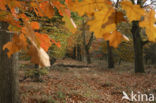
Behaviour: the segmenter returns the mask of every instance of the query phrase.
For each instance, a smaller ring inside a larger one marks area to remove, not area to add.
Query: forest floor
[[[46,75],[41,76],[42,81],[40,82],[35,82],[30,78],[28,78],[22,81],[20,81],[20,94],[22,103],[133,103],[126,100],[122,100],[122,96],[123,96],[122,92],[125,91],[129,96],[133,90],[134,93],[152,94],[151,93],[156,95],[156,68],[155,68],[151,66],[146,66],[146,73],[142,74],[135,74],[133,71],[133,64],[129,63],[123,63],[119,66],[118,64],[115,69],[110,69],[112,70],[107,69],[106,63],[103,61],[98,61],[95,63],[88,65],[84,63],[69,59],[64,59],[66,60],[58,60],[52,67],[48,72]],[[24,70],[26,69],[20,69],[19,74],[19,79],[24,78]],[[149,103],[147,102],[137,102],[140,103]]]

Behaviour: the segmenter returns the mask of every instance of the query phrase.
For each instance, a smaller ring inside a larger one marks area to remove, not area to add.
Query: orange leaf
[[[24,35],[22,34],[19,35],[19,36],[15,34],[14,37],[13,37],[11,42],[9,42],[3,46],[3,50],[5,50],[7,48],[9,51],[7,54],[9,58],[13,53],[15,53],[22,49],[26,50],[27,48],[27,41]]]
[[[31,43],[38,47],[40,46],[39,43],[38,39],[36,38],[35,33],[29,22],[25,21],[25,18],[24,21],[25,27],[22,28],[22,33],[29,39]]]
[[[46,49],[47,51],[49,47],[48,46],[50,45],[47,36],[43,35],[45,36],[39,34],[38,32],[38,36],[36,35],[37,33],[35,33],[31,26],[29,22],[25,21],[24,20],[25,27],[22,28],[22,33],[24,33],[26,37],[30,40],[31,44],[32,47],[30,47],[28,52],[30,53],[28,53],[32,58],[32,62],[33,62],[40,65],[41,66],[50,66],[49,56],[48,55],[45,51]],[[39,60],[36,60],[37,59]]]
[[[20,25],[20,21],[16,20],[14,16],[13,18],[13,15],[10,13],[5,11],[1,11],[0,9],[0,21],[4,21],[12,25],[19,27],[22,27]]]
[[[55,43],[56,46],[60,48],[61,46],[60,42]]]
[[[61,46],[60,42],[56,42],[56,41],[51,39],[51,42],[55,44],[56,46],[60,48]]]
[[[49,48],[52,44],[50,39],[48,35],[46,34],[41,34],[37,32],[35,34],[36,36],[39,40],[40,46],[46,51],[48,51]]]
[[[50,4],[48,1],[43,1],[45,2],[40,3],[38,10],[39,15],[42,16],[46,16],[50,18],[52,18],[54,14],[54,9]]]
[[[58,9],[60,15],[63,16],[64,11],[65,7],[65,6],[60,3],[59,1],[55,1],[54,3],[53,1],[53,5]]]
[[[34,29],[39,29],[40,27],[39,23],[37,22],[33,22],[35,21],[31,22],[31,27]]]
[[[24,14],[20,14],[19,17],[20,18],[24,19],[25,21],[29,21],[29,18]]]
[[[65,0],[65,3],[68,4],[69,4],[69,0]]]
[[[6,10],[5,4],[6,6],[6,1],[4,0],[0,0],[0,9],[2,10]]]
[[[121,33],[117,31],[112,32],[114,33],[106,33],[103,35],[104,39],[109,41],[110,42],[110,46],[112,46],[116,48],[116,46],[117,48],[120,43],[123,37]]]

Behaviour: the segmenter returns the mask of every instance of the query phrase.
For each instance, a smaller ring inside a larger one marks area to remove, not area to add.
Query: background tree
[[[108,40],[107,42],[107,56],[108,68],[114,68],[114,61],[113,54],[112,49],[113,49],[110,45]]]
[[[141,28],[144,28],[146,32],[148,40],[154,42],[156,41],[156,36],[154,33],[154,32],[156,29],[156,27],[154,27],[155,21],[155,12],[152,7],[148,5],[144,6],[144,4],[146,1],[141,0],[137,0],[135,5],[135,1],[131,0],[132,1],[117,1],[117,5],[121,6],[121,8],[114,8],[112,5],[113,3],[107,0],[100,0],[96,2],[95,2],[92,0],[88,1],[86,0],[80,1],[82,2],[69,0],[68,4],[71,10],[78,12],[80,16],[83,16],[85,14],[91,17],[94,16],[94,20],[90,21],[87,23],[90,27],[90,31],[94,32],[96,37],[99,38],[104,38],[105,40],[109,40],[111,46],[116,47],[118,47],[118,43],[119,45],[121,41],[125,39],[128,40],[126,36],[119,31],[117,27],[121,22],[128,22],[126,21],[127,19],[129,23],[132,23],[132,27],[131,30],[133,37],[134,44],[135,60],[135,70],[136,74],[138,72],[144,73],[143,56],[143,46],[146,42],[143,41],[140,34],[141,32]],[[86,5],[80,8],[79,8],[81,5]],[[144,16],[144,20],[140,19]],[[125,13],[123,12],[124,10],[125,12]],[[90,4],[92,5],[87,5]],[[142,8],[145,7],[147,8]],[[126,19],[125,17],[126,15]]]
[[[83,44],[82,42],[84,52],[84,56],[85,62],[86,60],[89,65],[91,62],[91,60],[90,51],[89,51],[91,47],[94,37],[94,33],[92,32],[93,33],[88,32],[88,30],[89,32],[88,27],[86,23],[87,17],[84,17],[84,20],[82,20],[82,26],[81,31],[82,29],[82,34]],[[89,37],[90,35],[89,40],[87,36],[89,35]]]

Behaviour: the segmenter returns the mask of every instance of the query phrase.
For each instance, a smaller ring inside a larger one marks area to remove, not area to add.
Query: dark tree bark
[[[107,46],[108,56],[107,60],[108,58],[108,68],[110,69],[114,68],[114,60],[112,51],[112,47],[110,45],[108,40],[107,42]],[[116,4],[115,5],[116,10],[118,8],[119,0],[117,0]],[[119,65],[121,62],[120,60]],[[116,24],[118,23],[116,22],[115,20]]]
[[[92,31],[91,36],[89,40],[88,44],[85,45],[85,52],[87,60],[87,63],[90,64],[91,62],[90,52],[89,51],[94,37],[94,33]]]
[[[140,22],[137,21],[133,21],[132,23],[132,27],[131,31],[133,36],[133,43],[134,47],[135,59],[135,73],[143,73],[146,71],[144,71],[143,56],[143,46],[142,39],[140,35],[140,28],[138,23]]]
[[[109,41],[107,41],[107,45],[108,55],[108,59],[107,57],[108,61],[108,68],[111,68],[109,69],[114,68],[114,61],[113,57],[112,48],[109,44]]]
[[[119,60],[119,63],[118,64],[120,65],[122,61],[121,57]]]
[[[72,58],[75,59],[76,59],[76,45],[73,49],[73,54]]]
[[[79,44],[78,44],[74,46],[73,51],[73,56],[72,57],[73,59],[81,61],[82,60],[81,57],[81,48]]]
[[[90,52],[89,51],[94,37],[94,33],[92,32],[89,40],[87,44],[86,41],[86,33],[84,32],[86,32],[85,28],[86,30],[86,25],[85,21],[83,21],[82,28],[83,44],[84,50],[84,60],[86,60],[89,65],[91,62]]]
[[[15,54],[9,58],[8,58],[7,54],[7,50],[3,51],[2,49],[3,45],[7,43],[11,38],[11,34],[10,34],[6,32],[8,25],[7,23],[1,22],[0,25],[1,29],[0,30],[0,103],[19,103],[18,89],[17,72],[17,54]]]
[[[90,53],[88,48],[86,46],[85,51],[87,62],[89,65],[91,62]]]
[[[81,48],[79,44],[77,44],[77,50],[76,48],[77,52],[76,59],[80,61],[82,61],[81,50]]]

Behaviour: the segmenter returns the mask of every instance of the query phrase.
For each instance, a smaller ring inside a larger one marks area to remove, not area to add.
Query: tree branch
[[[142,46],[143,46],[150,42],[149,40],[145,40],[147,41],[142,41]]]
[[[94,37],[94,33],[92,31],[90,39],[87,45],[87,49],[89,49],[92,43]]]
[[[118,8],[119,0],[117,0],[115,7],[116,8]]]
[[[135,4],[134,0],[131,0],[132,3]]]

